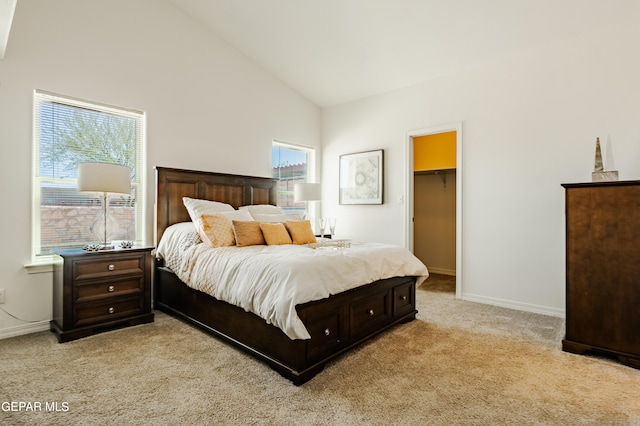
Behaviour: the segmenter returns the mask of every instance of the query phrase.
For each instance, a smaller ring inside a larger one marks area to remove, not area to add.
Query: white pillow
[[[266,204],[262,204],[258,205],[250,205],[242,206],[238,209],[243,210],[247,210],[251,215],[258,214],[285,214],[282,208],[274,205]]]
[[[287,222],[290,218],[285,214],[261,214],[255,213],[251,215],[254,221],[269,223],[282,222]]]
[[[202,225],[200,219],[203,214],[212,214],[231,211],[236,211],[231,205],[219,202],[201,199],[195,199],[187,197],[183,197],[183,202],[193,223],[198,231],[202,230]]]
[[[221,212],[219,213],[230,221],[229,222],[230,224],[232,220],[243,221],[252,221],[252,216],[246,212],[244,211],[238,210],[234,210],[230,212],[229,211]]]

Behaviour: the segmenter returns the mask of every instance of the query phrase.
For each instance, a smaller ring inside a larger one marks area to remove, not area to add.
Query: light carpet
[[[0,404],[0,425],[163,425],[167,424],[214,425],[640,425],[640,371],[607,359],[566,353],[559,348],[565,324],[561,319],[457,300],[450,291],[428,282],[417,291],[418,319],[396,327],[328,365],[322,373],[298,388],[263,364],[232,347],[172,317],[156,311],[156,322],[105,333],[59,345],[51,332],[41,332],[0,341]],[[19,403],[30,403],[32,409],[12,410]]]

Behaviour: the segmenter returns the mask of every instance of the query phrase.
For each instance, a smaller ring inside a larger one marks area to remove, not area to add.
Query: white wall
[[[640,37],[639,18],[623,16],[618,24],[573,40],[527,52],[500,62],[442,77],[430,82],[323,110],[323,216],[338,216],[337,237],[366,239],[405,245],[405,205],[399,201],[406,193],[407,153],[406,134],[412,130],[462,121],[462,197],[462,298],[563,316],[565,299],[564,214],[564,193],[560,183],[591,181],[596,136],[605,142],[610,140],[621,180],[640,179],[640,55],[636,54]],[[385,204],[381,206],[340,206],[337,199],[339,154],[385,148]]]
[[[6,288],[6,303],[0,306],[0,338],[46,327],[51,317],[52,273],[28,274],[24,266],[31,261],[31,234],[32,93],[35,88],[93,101],[142,110],[147,113],[147,215],[146,234],[151,242],[154,193],[154,165],[262,176],[270,176],[271,143],[273,139],[306,145],[320,150],[320,110],[242,55],[221,41],[165,0],[31,0],[18,2],[5,58],[0,61],[0,141],[5,152],[0,169],[5,203],[0,228],[4,243],[0,246],[0,288]]]

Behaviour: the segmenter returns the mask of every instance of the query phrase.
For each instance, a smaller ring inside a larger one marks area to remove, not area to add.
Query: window
[[[283,208],[289,214],[296,214],[303,218],[305,211],[305,203],[294,203],[294,187],[295,183],[303,183],[312,181],[315,150],[274,141],[272,147],[272,177],[279,180],[277,193],[278,197],[277,205]]]
[[[86,244],[99,242],[100,238],[91,231],[93,222],[100,216],[102,199],[101,194],[79,193],[76,188],[77,170],[79,162],[100,162],[121,164],[132,168],[132,190],[130,195],[111,194],[108,198],[108,210],[111,217],[108,227],[110,240],[143,240],[144,226],[143,200],[139,196],[143,193],[144,137],[145,115],[141,112],[88,102],[40,91],[34,91],[34,122],[33,137],[34,148],[32,189],[33,205],[33,260],[37,262],[49,260],[52,253],[57,249],[81,246]]]

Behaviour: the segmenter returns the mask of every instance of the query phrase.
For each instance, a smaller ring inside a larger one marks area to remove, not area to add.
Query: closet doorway
[[[461,123],[411,131],[408,136],[408,160],[409,168],[408,184],[409,190],[407,206],[408,234],[409,248],[427,266],[431,273],[456,276],[456,297],[460,298],[462,294],[461,257],[461,198],[462,187],[461,168]]]

